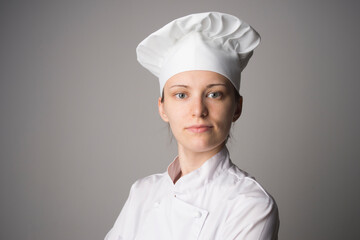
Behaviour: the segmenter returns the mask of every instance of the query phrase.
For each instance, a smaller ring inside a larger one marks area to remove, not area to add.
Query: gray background
[[[244,72],[241,90],[244,100],[243,115],[233,128],[229,147],[233,161],[241,168],[253,174],[275,198],[279,206],[281,220],[280,239],[360,239],[359,201],[360,120],[359,46],[359,4],[355,1],[309,0],[303,1],[287,0],[167,1],[163,0],[93,1],[22,1],[13,0],[0,2],[0,193],[0,239],[79,240],[102,239],[113,224],[127,197],[130,186],[137,179],[153,173],[163,172],[176,154],[175,142],[157,113],[158,84],[156,79],[136,62],[135,48],[142,39],[171,20],[192,13],[214,10],[235,15],[249,22],[262,35],[262,41]]]

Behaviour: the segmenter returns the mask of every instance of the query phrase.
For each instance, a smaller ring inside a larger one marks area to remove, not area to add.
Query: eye
[[[175,96],[180,99],[184,99],[186,96],[186,94],[184,93],[176,93]]]
[[[208,97],[213,98],[219,98],[223,95],[222,94],[221,92],[212,92],[208,94]]]

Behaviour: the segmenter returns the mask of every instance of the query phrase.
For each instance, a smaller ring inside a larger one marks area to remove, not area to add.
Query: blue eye
[[[184,93],[179,93],[175,94],[176,97],[180,99],[184,99],[186,96],[186,94]]]
[[[213,98],[218,98],[222,96],[223,95],[219,92],[212,92],[208,94],[208,97]]]

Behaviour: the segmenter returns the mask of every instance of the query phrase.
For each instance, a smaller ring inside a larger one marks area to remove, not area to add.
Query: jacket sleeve
[[[131,228],[133,226],[137,226],[132,222],[134,221],[133,217],[133,213],[134,205],[133,200],[134,184],[131,188],[129,195],[119,215],[110,231],[106,235],[104,240],[117,240],[132,239],[131,236],[127,236],[132,232],[133,232]]]
[[[260,198],[248,199],[246,206],[239,206],[235,208],[225,224],[223,238],[225,240],[277,240],[278,238],[279,220],[278,209],[276,204],[274,200],[270,197],[266,198]]]

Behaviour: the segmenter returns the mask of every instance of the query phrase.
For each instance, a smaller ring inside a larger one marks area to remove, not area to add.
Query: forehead
[[[224,76],[218,73],[210,71],[198,70],[190,70],[192,71],[187,71],[179,73],[173,76],[169,79],[167,81],[164,88],[168,88],[175,85],[185,85],[191,87],[198,87],[205,86],[213,84],[222,84],[226,86],[226,87],[230,87],[231,86],[231,82]]]

